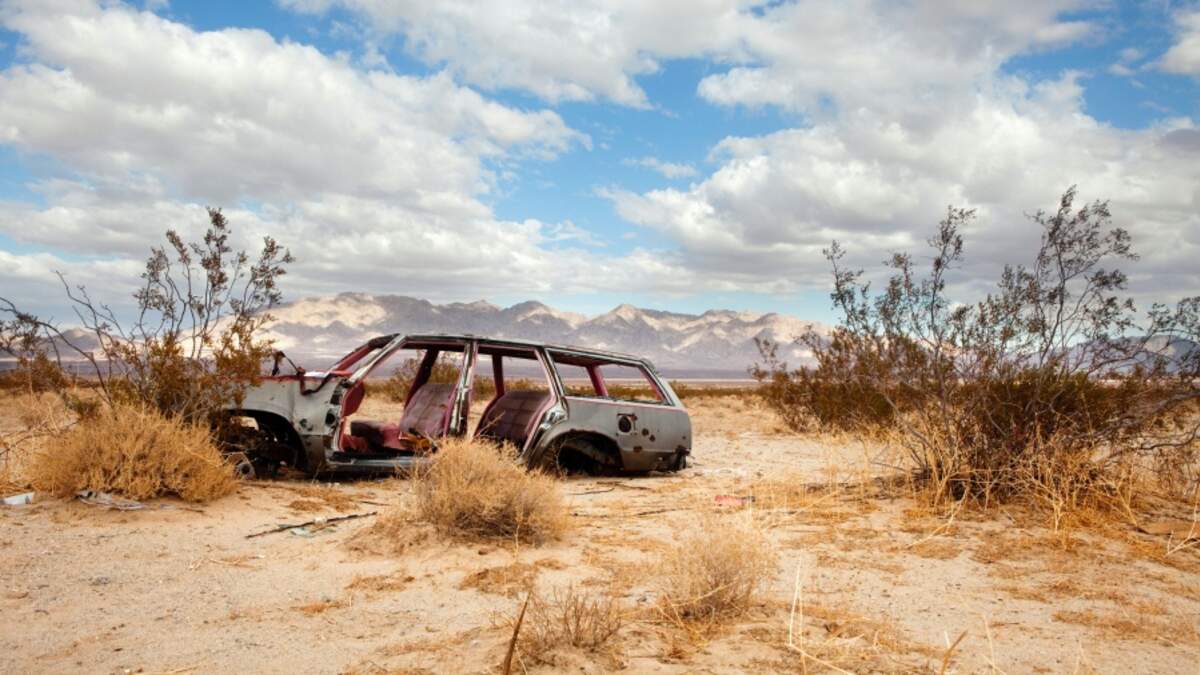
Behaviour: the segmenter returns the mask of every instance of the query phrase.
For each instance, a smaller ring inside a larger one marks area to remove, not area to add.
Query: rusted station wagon
[[[648,361],[637,357],[590,349],[467,335],[387,335],[368,341],[326,370],[272,376],[246,394],[240,406],[228,409],[229,417],[243,423],[233,449],[246,455],[238,468],[245,474],[272,470],[283,463],[308,472],[401,470],[429,460],[441,438],[471,436],[503,442],[528,466],[592,472],[678,471],[686,466],[691,447],[691,419],[673,390]],[[403,410],[397,410],[398,419],[365,419],[359,410],[379,408],[385,386],[403,390]]]

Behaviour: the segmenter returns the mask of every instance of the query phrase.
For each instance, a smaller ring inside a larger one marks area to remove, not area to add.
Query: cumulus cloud
[[[1141,287],[1178,293],[1200,283],[1188,260],[1199,251],[1197,173],[1190,144],[1193,122],[1185,117],[1139,131],[1122,131],[1096,121],[1084,107],[1079,73],[1066,72],[1057,80],[1035,81],[1002,72],[1005,64],[1015,56],[1103,37],[1102,21],[1073,18],[1105,6],[1091,0],[895,3],[871,0],[831,3],[809,0],[789,2],[618,3],[606,12],[584,2],[535,8],[521,0],[492,3],[489,17],[446,2],[428,7],[368,0],[291,0],[290,5],[320,12],[335,4],[359,13],[377,31],[403,34],[408,48],[429,63],[443,63],[468,81],[523,89],[549,100],[605,98],[637,107],[648,104],[635,79],[674,57],[700,57],[710,61],[710,73],[699,81],[696,93],[716,106],[775,107],[801,114],[803,125],[760,137],[725,139],[711,153],[719,168],[688,188],[665,187],[640,193],[609,186],[599,190],[626,220],[660,231],[679,247],[679,262],[694,273],[746,288],[822,285],[827,277],[820,251],[833,238],[841,239],[872,266],[893,250],[917,248],[949,204],[976,207],[980,215],[972,233],[976,256],[964,284],[989,276],[1002,261],[1023,259],[1037,234],[1025,213],[1049,205],[1070,185],[1078,183],[1084,198],[1111,198],[1122,225],[1132,228],[1144,253]],[[1146,55],[1132,47],[1122,52],[1113,72],[1130,73]],[[1182,37],[1166,61],[1181,68],[1188,38]],[[659,159],[626,160],[650,169],[665,168]],[[672,30],[645,31],[644,26],[673,26]]]
[[[1088,22],[1059,20],[1062,12],[1086,5],[1072,0],[965,3],[931,0],[909,4],[860,0],[844,3],[803,0],[773,6],[744,25],[743,48],[754,60],[705,77],[699,84],[699,94],[719,105],[763,106],[775,105],[817,117],[861,108],[886,109],[901,123],[914,128],[929,122],[930,109],[972,96],[982,78],[990,77],[1006,60],[1019,53],[1076,42],[1097,30]]]
[[[480,159],[517,151],[552,156],[587,138],[572,130],[552,111],[524,111],[502,106],[452,82],[448,76],[410,77],[379,71],[362,72],[309,46],[277,41],[263,31],[238,29],[204,32],[123,6],[103,7],[84,2],[31,2],[6,11],[4,26],[21,34],[32,63],[10,67],[0,77],[0,139],[24,149],[47,153],[81,171],[107,176],[149,174],[181,191],[225,201],[242,197],[289,199],[321,192],[374,193],[434,204],[486,189],[489,178]]]
[[[1163,56],[1160,63],[1163,70],[1174,73],[1200,76],[1200,8],[1189,12],[1183,11],[1177,13],[1174,18],[1177,33],[1175,41],[1170,48]]]
[[[820,251],[836,238],[855,254],[856,264],[876,268],[889,251],[919,249],[948,204],[977,208],[980,217],[968,238],[969,272],[959,276],[964,284],[991,277],[1002,263],[1027,260],[1038,233],[1025,215],[1041,207],[1052,208],[1059,193],[1078,182],[1082,199],[1111,198],[1119,224],[1130,229],[1145,260],[1132,268],[1142,292],[1173,297],[1200,287],[1194,260],[1200,255],[1200,134],[1187,119],[1144,131],[1120,131],[1097,122],[1083,113],[1079,85],[1070,77],[1030,89],[1017,79],[999,82],[958,114],[921,133],[904,127],[884,111],[863,110],[805,128],[782,131],[762,137],[725,139],[716,150],[722,164],[711,176],[686,190],[662,189],[639,193],[612,191],[607,193],[623,218],[662,231],[679,242],[689,263],[717,274],[781,275],[815,285],[828,277]]]
[[[483,87],[521,88],[551,101],[603,98],[642,108],[650,104],[635,78],[658,70],[664,59],[702,56],[733,67],[703,79],[700,94],[720,103],[810,105],[826,90],[854,85],[864,96],[876,91],[908,91],[914,81],[956,87],[1025,48],[1059,45],[1083,38],[1097,29],[1086,21],[1057,19],[1062,12],[1093,4],[1087,0],[957,2],[950,0],[924,0],[912,3],[865,0],[831,3],[820,0],[768,3],[746,0],[661,1],[653,2],[593,0],[547,3],[530,0],[501,0],[484,4],[455,0],[434,3],[384,0],[281,0],[284,5],[300,11],[321,12],[338,5],[364,16],[376,32],[403,34],[408,49],[430,64],[444,64],[467,81]]]
[[[141,259],[169,226],[195,237],[206,223],[204,204],[223,205],[245,248],[269,234],[289,246],[301,261],[289,278],[289,291],[298,294],[356,289],[455,298],[458,293],[523,293],[608,288],[632,278],[649,287],[675,287],[677,268],[646,264],[647,253],[638,251],[624,258],[598,258],[589,250],[603,243],[571,223],[498,220],[482,198],[495,188],[498,170],[511,171],[520,162],[548,159],[591,142],[550,110],[522,110],[495,103],[440,72],[423,78],[362,69],[305,45],[279,41],[259,30],[199,31],[127,5],[76,0],[7,3],[0,12],[4,27],[21,35],[23,60],[0,73],[0,141],[30,156],[50,158],[63,171],[29,184],[37,200],[5,202],[0,232],[25,246],[57,253],[7,252],[0,276],[7,294],[43,296],[54,269],[68,272],[73,279],[126,296]]]
[[[409,51],[430,65],[447,67],[463,80],[487,89],[516,88],[530,91],[549,101],[586,100],[602,97],[630,106],[647,107],[651,104],[634,78],[659,70],[659,57],[681,56],[703,51],[719,44],[732,44],[736,39],[731,28],[714,19],[737,19],[740,9],[748,5],[744,0],[663,1],[657,2],[586,0],[579,2],[537,2],[533,0],[506,0],[482,3],[460,0],[429,2],[414,0],[281,0],[281,4],[299,11],[324,12],[337,5],[366,16],[377,33],[403,33]]]
[[[538,3],[522,0],[488,3],[357,0],[279,0],[299,12],[326,12],[335,6],[356,13],[371,58],[338,57],[252,29],[201,31],[121,4],[83,0],[22,0],[3,5],[0,22],[20,36],[22,61],[0,73],[0,142],[64,169],[31,185],[38,199],[6,203],[0,231],[23,244],[59,253],[8,253],[0,281],[24,289],[57,264],[103,284],[103,265],[128,265],[168,226],[200,231],[205,203],[222,204],[247,244],[268,233],[292,247],[302,261],[288,285],[295,294],[356,290],[409,293],[448,300],[481,295],[623,291],[693,293],[709,290],[783,292],[826,286],[827,272],[819,251],[837,237],[865,264],[874,266],[893,249],[917,249],[949,203],[977,208],[980,216],[969,237],[971,265],[957,281],[975,285],[1003,262],[1025,259],[1036,234],[1024,212],[1051,205],[1065,187],[1078,182],[1082,198],[1111,198],[1118,223],[1131,229],[1144,258],[1134,271],[1139,288],[1166,296],[1200,288],[1200,132],[1189,118],[1163,120],[1148,130],[1117,130],[1088,115],[1078,73],[1043,82],[1003,72],[1012,57],[1091,38],[1099,29],[1073,12],[1100,4],[1085,0],[955,2],[950,0],[757,3],[743,0]],[[706,105],[785,110],[796,126],[757,137],[728,137],[711,150],[712,174],[649,156],[626,160],[672,179],[696,177],[692,184],[637,192],[611,185],[599,191],[627,221],[664,234],[670,248],[605,254],[602,240],[572,223],[498,217],[488,202],[523,165],[590,148],[590,140],[551,110],[503,106],[485,92],[517,88],[549,102],[595,100],[642,108],[655,106],[637,81],[675,57],[708,61],[696,90]],[[423,77],[387,71],[377,49],[391,34],[435,72]],[[1170,71],[1188,73],[1193,15],[1178,14],[1178,41],[1158,63]],[[1129,69],[1154,57],[1129,51],[1116,64]]]
[[[694,176],[698,173],[695,168],[689,164],[669,162],[650,156],[635,159],[631,158],[624,161],[625,165],[642,167],[656,172],[668,179],[674,179]]]

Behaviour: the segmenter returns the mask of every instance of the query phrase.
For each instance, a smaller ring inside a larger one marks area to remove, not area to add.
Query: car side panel
[[[560,428],[570,432],[593,432],[614,439],[620,451],[622,466],[626,471],[646,471],[666,468],[672,464],[680,451],[691,452],[691,429],[690,418],[684,409],[667,405],[644,404],[582,397],[565,397],[568,419],[559,425],[553,437],[561,437],[563,433]]]

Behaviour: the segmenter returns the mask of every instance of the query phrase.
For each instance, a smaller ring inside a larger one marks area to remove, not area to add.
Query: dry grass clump
[[[68,498],[84,489],[113,493],[136,500],[165,496],[177,496],[187,501],[203,502],[227,495],[236,489],[236,478],[205,427],[183,423],[150,409],[124,405],[100,410],[95,416],[82,419],[74,426],[55,437],[47,439],[44,449],[35,454],[27,469],[29,480],[37,490]]]
[[[507,452],[495,444],[478,440],[452,439],[442,444],[429,467],[414,474],[415,502],[413,508],[416,516],[432,525],[442,534],[473,539],[504,539],[537,544],[561,537],[568,525],[567,510],[555,480],[544,474],[528,471]]]
[[[415,576],[409,575],[392,574],[394,575],[374,575],[368,576],[356,575],[346,587],[350,590],[373,592],[389,592],[405,590],[411,582],[415,581]]]
[[[930,241],[932,265],[922,273],[911,254],[897,252],[887,264],[891,276],[881,292],[869,284],[865,272],[844,267],[844,250],[835,242],[825,253],[832,267],[834,307],[841,315],[837,326],[825,333],[809,330],[800,339],[816,363],[794,370],[781,360],[776,343],[758,342],[764,364],[753,369],[765,401],[793,429],[830,428],[887,435],[907,456],[929,503],[945,507],[957,503],[986,508],[1002,502],[1025,502],[1050,515],[1056,531],[1090,519],[1089,511],[1132,515],[1136,497],[1158,487],[1177,498],[1191,493],[1197,482],[1195,461],[1200,424],[1194,412],[1200,397],[1200,351],[1188,346],[1200,341],[1200,296],[1138,312],[1118,265],[1136,259],[1128,232],[1114,226],[1106,201],[1077,206],[1074,187],[1063,193],[1056,210],[1030,216],[1041,231],[1041,244],[1027,265],[1006,265],[994,289],[976,303],[964,303],[950,296],[952,271],[964,264],[964,234],[975,215],[973,210],[950,208]],[[1142,487],[1130,481],[1138,473],[1149,479]]]
[[[789,658],[776,665],[774,669],[803,672],[898,673],[931,672],[930,658],[941,660],[940,672],[945,673],[966,633],[962,633],[955,641],[942,648],[912,641],[904,636],[895,622],[861,615],[845,607],[805,602],[801,574],[797,570],[789,613],[783,630],[766,630],[759,632],[758,638],[773,644],[783,643],[791,654],[800,658],[799,666]]]
[[[300,485],[286,485],[285,488],[303,498],[291,502],[287,507],[299,511],[315,511],[325,509],[331,509],[340,512],[348,512],[359,508],[359,502],[354,496],[343,491],[336,486],[311,483]]]
[[[702,521],[698,528],[684,535],[663,556],[659,565],[660,601],[659,610],[666,619],[682,627],[693,629],[697,626],[714,625],[743,614],[750,608],[755,597],[775,572],[777,557],[772,546],[758,526],[747,517],[721,518],[710,516]]]
[[[515,562],[502,566],[486,568],[466,575],[458,585],[459,590],[474,589],[481,592],[514,597],[530,588],[542,569],[562,570],[567,566],[551,557],[529,563]]]
[[[1137,612],[1116,612],[1098,613],[1088,608],[1082,611],[1062,610],[1056,611],[1052,616],[1055,621],[1088,627],[1113,640],[1118,640],[1172,643],[1193,646],[1200,644],[1200,631],[1190,619],[1153,620]]]
[[[769,405],[759,395],[743,390],[742,394],[735,396],[684,398],[684,403],[692,416],[693,429],[696,434],[733,436],[747,432],[768,435],[787,434],[793,432],[780,415],[777,409]]]
[[[553,653],[564,648],[570,648],[593,654],[611,652],[612,643],[624,624],[625,614],[619,602],[611,593],[581,591],[572,586],[563,589],[557,589],[546,598],[535,593],[531,595],[520,634],[519,643],[523,660],[531,660],[536,663],[554,663]]]
[[[344,599],[332,600],[334,599],[322,599],[320,600],[299,604],[292,607],[297,611],[312,616],[318,615],[330,610],[350,607],[352,605],[351,601]]]

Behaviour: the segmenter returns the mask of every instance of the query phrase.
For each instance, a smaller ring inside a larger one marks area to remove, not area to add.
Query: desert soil
[[[1194,547],[1167,553],[1167,539],[1117,530],[1063,535],[1045,528],[1045,518],[1008,509],[981,515],[930,513],[905,487],[874,480],[890,471],[885,448],[784,433],[766,411],[734,398],[697,401],[693,467],[677,475],[564,479],[561,484],[574,524],[564,541],[534,548],[507,542],[471,543],[416,536],[400,551],[364,536],[373,518],[246,538],[282,524],[389,509],[410,499],[410,484],[401,479],[314,483],[298,478],[248,482],[233,496],[198,508],[165,499],[138,511],[107,510],[78,502],[45,499],[26,506],[0,507],[0,672],[175,673],[258,672],[495,672],[503,660],[514,615],[531,583],[543,592],[567,587],[618,594],[628,618],[612,648],[604,653],[519,654],[518,668],[533,670],[692,672],[984,672],[1200,672],[1200,556]],[[681,631],[655,611],[660,551],[707,515],[756,518],[779,551],[779,567],[748,615],[706,634]]]

